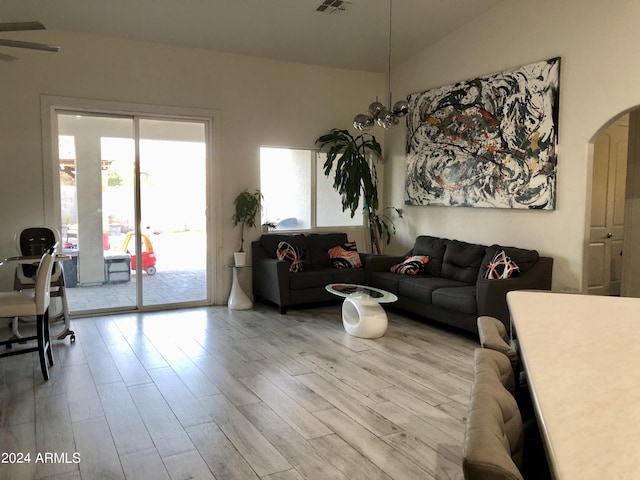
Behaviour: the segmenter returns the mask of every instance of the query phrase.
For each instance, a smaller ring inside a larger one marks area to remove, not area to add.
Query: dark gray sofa
[[[494,245],[487,246],[428,236],[418,236],[412,249],[403,256],[366,256],[365,261],[366,281],[368,285],[384,289],[397,295],[399,300],[391,306],[477,334],[477,317],[483,315],[497,317],[509,328],[509,312],[506,300],[506,293],[511,290],[530,289],[550,290],[551,286],[553,258],[539,256],[538,251]],[[486,280],[482,278],[482,274],[500,248],[520,267],[520,273],[516,278]],[[392,273],[389,267],[400,262],[408,255],[425,255],[431,257],[423,271],[415,276]]]
[[[340,298],[326,291],[325,286],[332,283],[348,283],[363,284],[366,278],[364,268],[337,269],[333,266],[327,250],[331,248],[346,243],[348,239],[346,233],[277,234],[263,234],[260,239],[251,243],[252,255],[253,294],[256,300],[263,299],[274,303],[278,306],[281,313],[286,313],[287,307],[312,303],[341,300]],[[276,251],[280,241],[286,241],[305,253],[302,271],[294,273],[289,272],[289,262],[277,260]],[[366,255],[360,255],[364,265]]]

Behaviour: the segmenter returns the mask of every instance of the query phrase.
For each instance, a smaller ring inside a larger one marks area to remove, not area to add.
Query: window
[[[264,197],[262,216],[262,223],[272,223],[276,230],[308,230],[320,227],[357,227],[365,225],[363,215],[357,213],[352,219],[350,213],[342,211],[340,197],[333,187],[333,175],[324,176],[323,166],[326,155],[315,150],[262,147],[260,153],[260,171],[261,191]]]

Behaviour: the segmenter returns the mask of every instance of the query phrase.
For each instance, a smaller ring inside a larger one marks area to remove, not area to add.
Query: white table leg
[[[239,283],[238,278],[238,268],[232,268],[233,272],[232,288],[230,294],[228,301],[228,308],[235,310],[242,310],[251,309],[253,305],[251,300],[243,290]]]
[[[342,313],[343,324],[346,332],[351,335],[361,338],[379,338],[385,334],[388,324],[388,320],[387,315],[384,309],[379,303],[369,302],[360,302],[348,297],[343,301]]]

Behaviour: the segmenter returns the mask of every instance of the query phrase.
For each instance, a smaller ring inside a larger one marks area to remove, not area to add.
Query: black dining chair
[[[54,245],[60,245],[60,235],[57,229],[49,226],[30,226],[22,229],[15,234],[15,241],[20,255],[11,259],[16,265],[14,280],[14,289],[20,291],[33,289],[35,284],[35,274],[38,267],[38,260],[43,253]],[[70,328],[70,317],[67,299],[64,272],[61,261],[55,260],[53,266],[51,278],[51,298],[60,298],[62,310],[61,314],[64,321],[64,330],[58,335],[58,339],[63,339],[69,336],[71,342],[75,341],[75,333]],[[19,318],[15,318],[12,324],[13,333],[17,338],[21,338]]]

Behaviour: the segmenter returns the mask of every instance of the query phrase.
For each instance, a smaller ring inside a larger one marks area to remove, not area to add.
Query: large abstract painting
[[[407,120],[406,204],[527,209],[554,209],[556,197],[557,140],[560,58],[553,59],[523,66],[519,68],[410,95],[408,99],[411,110]]]

